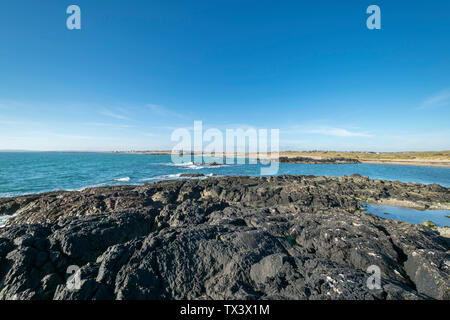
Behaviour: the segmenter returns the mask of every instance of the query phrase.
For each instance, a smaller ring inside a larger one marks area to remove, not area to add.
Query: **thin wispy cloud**
[[[127,108],[119,107],[115,107],[115,110],[119,111],[119,112],[127,114],[129,111],[130,110],[125,109]]]
[[[307,133],[314,134],[318,134],[331,136],[338,137],[369,137],[372,135],[362,132],[351,131],[343,128],[329,127],[318,127],[320,128],[316,128],[307,130]]]
[[[135,126],[123,124],[117,124],[98,122],[86,122],[81,124],[85,126],[100,127],[105,127],[122,128],[131,128]]]
[[[345,128],[329,126],[313,126],[307,125],[305,126],[296,126],[293,128],[286,130],[282,130],[283,133],[287,134],[306,135],[304,134],[311,135],[322,135],[336,137],[371,137],[374,136],[366,132],[353,131]]]
[[[101,114],[108,117],[114,118],[120,120],[129,120],[131,119],[126,116],[121,114],[107,109],[105,109],[100,112],[100,114]]]
[[[161,116],[168,117],[184,118],[186,117],[182,114],[169,109],[163,106],[154,104],[147,104],[147,106],[153,113]]]
[[[450,89],[446,89],[424,100],[420,106],[419,105],[419,109],[437,108],[440,107],[449,106],[450,104]]]
[[[95,136],[73,135],[71,134],[54,134],[55,136],[66,139],[83,140],[94,140],[99,138]]]

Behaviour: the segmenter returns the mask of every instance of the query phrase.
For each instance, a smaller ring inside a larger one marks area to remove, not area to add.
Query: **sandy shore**
[[[421,166],[445,167],[450,167],[450,161],[430,160],[421,159],[407,160],[396,159],[390,160],[367,160],[361,159],[360,161],[363,163],[381,164],[400,165]]]

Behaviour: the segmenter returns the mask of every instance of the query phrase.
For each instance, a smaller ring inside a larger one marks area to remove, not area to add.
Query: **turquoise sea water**
[[[212,167],[192,164],[178,165],[172,164],[170,155],[117,154],[109,153],[80,153],[42,152],[0,152],[0,197],[4,197],[58,190],[77,190],[89,187],[109,185],[132,184],[140,184],[168,179],[176,179],[180,173],[202,173],[206,175],[243,175],[256,176],[260,175],[261,164],[247,164]],[[404,182],[435,183],[450,188],[450,168],[407,166],[368,164],[293,164],[281,163],[278,174],[343,176],[356,173],[376,179],[396,180]],[[206,159],[209,161],[218,159]]]
[[[88,187],[129,184],[140,184],[170,179],[180,179],[179,175],[183,173],[200,173],[210,176],[237,175],[259,176],[262,164],[239,164],[214,167],[189,163],[181,165],[172,164],[170,155],[160,155],[97,153],[29,152],[0,152],[0,197],[8,197],[26,194],[58,190],[78,190]],[[435,183],[450,188],[450,168],[407,166],[368,164],[293,164],[281,163],[277,174],[304,175],[317,175],[336,176],[349,175],[357,173],[375,179],[396,180],[404,182],[415,182],[427,184]],[[432,220],[439,225],[449,225],[444,215],[449,215],[448,211],[430,213],[416,212],[416,210],[401,208],[390,209],[373,207],[369,211],[384,217],[402,220],[414,223],[420,223],[425,220]],[[439,220],[425,218],[425,214],[434,214]],[[209,158],[207,162],[222,160]]]
[[[409,208],[400,207],[383,205],[377,205],[367,204],[366,207],[369,212],[383,218],[390,219],[405,221],[415,224],[420,224],[425,221],[429,220],[434,222],[436,225],[441,227],[446,226],[450,226],[450,218],[446,218],[450,214],[450,210],[417,210]]]

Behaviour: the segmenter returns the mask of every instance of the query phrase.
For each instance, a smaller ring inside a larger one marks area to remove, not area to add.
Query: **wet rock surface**
[[[449,299],[450,243],[436,231],[424,226],[383,219],[365,212],[360,199],[407,201],[430,207],[450,203],[449,189],[436,185],[409,184],[369,179],[358,176],[334,178],[297,176],[279,176],[266,178],[230,177],[169,181],[143,185],[94,188],[76,192],[56,192],[12,198],[0,199],[0,214],[14,215],[0,231],[0,299]],[[369,288],[367,268],[374,265],[381,271],[381,288]],[[75,289],[66,283],[69,266],[76,266],[80,281]]]
[[[192,173],[184,173],[179,175],[181,176],[179,177],[186,178],[195,178],[204,177],[204,174],[198,173],[190,174]]]

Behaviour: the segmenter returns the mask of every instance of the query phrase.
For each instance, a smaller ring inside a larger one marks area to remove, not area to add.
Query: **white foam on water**
[[[196,164],[192,162],[187,162],[183,163],[170,163],[166,165],[180,167],[190,169],[201,169],[205,167],[199,164]]]
[[[191,162],[175,163],[169,162],[171,163],[163,163],[164,165],[173,166],[183,166],[181,167],[186,166],[192,165],[195,163]]]
[[[0,228],[3,228],[5,225],[6,221],[12,217],[13,216],[7,215],[3,216],[0,216]]]
[[[147,181],[158,180],[162,180],[173,179],[180,178],[181,174],[182,173],[177,173],[179,174],[173,174],[158,176],[149,178],[145,178],[139,180],[141,181]]]
[[[185,167],[183,168],[196,170],[206,168],[205,166],[195,164],[191,164],[192,165],[183,166]]]
[[[164,175],[153,177],[140,179],[139,181],[145,182],[146,181],[159,181],[164,180],[183,179],[188,179],[186,180],[193,179],[191,180],[198,179],[204,179],[204,178],[216,176],[215,174],[211,173],[205,174],[204,176],[198,177],[181,177],[182,173],[177,173],[179,174],[174,174]]]
[[[123,178],[113,179],[113,181],[124,182],[130,181],[130,177],[121,177]]]
[[[177,173],[179,174],[172,174],[160,176],[160,177],[165,178],[171,179],[172,178],[179,178],[181,175],[181,173]]]
[[[196,170],[201,169],[211,169],[225,167],[229,166],[229,164],[223,164],[211,165],[207,163],[200,164],[200,163],[189,162],[186,162],[182,163],[165,163],[165,165],[172,166],[180,167],[188,169]]]
[[[4,193],[0,193],[0,198],[1,198],[15,197],[25,195],[28,193],[12,192],[8,192]]]
[[[105,182],[106,183],[101,183],[85,186],[81,188],[77,189],[68,189],[65,191],[83,191],[87,189],[101,187],[103,187],[109,185]]]

